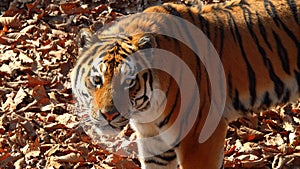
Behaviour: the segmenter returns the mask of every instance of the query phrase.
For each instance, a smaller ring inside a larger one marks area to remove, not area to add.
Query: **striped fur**
[[[176,139],[181,138],[181,130],[188,122],[191,112],[186,112],[177,131],[173,131],[173,137],[167,138],[169,142],[174,142],[171,148],[166,142],[165,138],[156,137],[149,144],[139,143],[138,147],[140,154],[153,154],[153,157],[140,158],[143,169],[164,168],[175,169],[178,164],[184,169],[198,168],[205,169],[221,168],[223,159],[223,147],[227,126],[229,122],[250,112],[266,109],[276,104],[280,104],[295,100],[299,96],[300,80],[300,0],[239,0],[221,4],[207,5],[195,8],[177,4],[167,4],[148,8],[144,12],[154,12],[175,15],[191,22],[205,33],[217,51],[224,67],[226,79],[226,103],[222,118],[213,134],[206,142],[199,144],[198,139],[209,111],[211,96],[210,80],[204,66],[194,52],[181,42],[176,39],[153,33],[159,31],[180,31],[181,36],[197,45],[200,39],[194,39],[194,36],[184,29],[185,25],[171,25],[164,18],[156,17],[151,18],[135,17],[130,20],[124,18],[96,33],[84,49],[74,69],[71,77],[73,90],[83,113],[88,113],[95,124],[105,134],[118,133],[129,121],[139,138],[146,138],[155,136],[171,127],[178,115],[182,94],[179,90],[180,82],[175,82],[171,75],[156,69],[149,69],[138,72],[139,68],[151,65],[151,55],[157,54],[154,50],[143,54],[136,60],[131,60],[128,56],[133,53],[143,49],[157,48],[172,52],[187,64],[194,75],[199,87],[200,105],[197,114],[196,122],[186,136],[177,144]],[[180,68],[171,68],[176,74],[183,78],[186,74],[181,74]],[[128,99],[119,99],[118,95],[126,94],[126,90],[129,94]],[[187,97],[193,105],[194,91]],[[136,122],[144,119],[153,119],[144,123]],[[164,94],[158,93],[153,89],[160,89]],[[114,102],[120,103],[121,107],[117,108]],[[167,151],[155,154],[163,149]],[[114,77],[119,77],[116,81]]]

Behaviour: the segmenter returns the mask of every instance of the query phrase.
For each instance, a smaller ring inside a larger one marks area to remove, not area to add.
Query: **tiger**
[[[103,135],[111,135],[121,132],[128,123],[136,133],[141,169],[216,169],[223,168],[224,142],[229,123],[238,118],[247,116],[254,112],[268,109],[276,105],[294,101],[299,97],[300,83],[300,0],[235,0],[222,3],[194,6],[172,3],[166,3],[159,6],[152,6],[139,13],[122,17],[94,33],[90,32],[84,47],[71,74],[72,91],[77,101],[78,113],[82,113],[92,121],[96,129]],[[188,28],[187,24],[191,24],[203,33],[209,42],[197,37],[192,30]],[[221,110],[212,116],[210,110],[212,105],[223,105],[217,101],[223,99],[224,105]],[[184,24],[177,24],[171,21],[173,17],[185,20]],[[211,77],[206,66],[210,66],[210,72],[220,73],[220,77]],[[213,93],[216,89],[224,93],[213,99]],[[211,62],[204,59],[213,58],[214,50],[218,57]],[[168,36],[172,32],[184,40]],[[217,82],[217,88],[213,86],[212,79]],[[176,59],[182,61],[172,65]],[[168,59],[167,55],[172,55],[173,59]],[[221,64],[216,64],[215,60],[219,60]],[[160,63],[161,67],[152,67]],[[190,84],[193,80],[197,85]],[[186,68],[188,73],[183,73]]]

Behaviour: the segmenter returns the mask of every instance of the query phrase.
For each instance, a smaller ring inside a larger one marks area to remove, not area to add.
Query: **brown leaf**
[[[68,128],[75,128],[73,127],[78,125],[78,123],[74,123],[74,122],[77,117],[72,114],[66,113],[65,114],[57,116],[56,119],[58,122],[58,123],[66,125]]]
[[[43,8],[39,8],[38,5],[41,4],[41,0],[37,0],[35,1],[34,2],[30,4],[31,3],[27,3],[26,5],[28,9],[28,13],[33,13],[37,14],[35,13],[41,14],[37,16],[40,18],[43,16],[44,12],[43,13]]]
[[[275,136],[269,135],[267,135],[265,136],[267,141],[266,142],[265,144],[268,145],[279,146],[283,144],[284,144],[284,140],[280,134],[276,134]]]
[[[225,151],[224,155],[227,156],[232,155],[236,150],[236,146],[234,146],[229,149],[230,150]]]
[[[31,75],[27,74],[27,78],[28,82],[27,87],[31,87],[39,85],[45,85],[51,83],[45,80],[43,80],[37,77],[31,77]]]
[[[85,161],[83,157],[78,153],[72,153],[62,156],[54,156],[54,160],[60,162],[67,162],[74,163],[83,162]]]
[[[241,126],[238,130],[237,128],[237,133],[239,137],[246,141],[251,141],[255,139],[262,139],[262,138],[264,135],[265,134],[261,132],[244,126]]]
[[[260,158],[260,159],[249,160],[245,160],[241,162],[241,167],[245,168],[246,169],[260,168],[265,166],[265,160],[264,158]]]
[[[48,44],[37,49],[38,51],[42,51],[42,52],[46,53],[52,50],[57,50],[57,46],[55,42],[56,41],[53,41]]]
[[[2,64],[0,68],[0,74],[3,73],[5,73],[9,75],[12,74],[12,70],[9,65],[5,64]]]
[[[50,123],[52,124],[45,125],[44,128],[46,131],[50,131],[53,130],[66,128],[66,126],[62,124],[56,123]]]
[[[23,63],[33,63],[34,61],[29,57],[22,52],[20,52],[18,58],[19,56],[19,58],[22,62]]]
[[[0,162],[0,167],[5,167],[7,163],[9,163],[13,162],[17,160],[21,157],[21,153],[7,153],[2,156],[0,158],[1,164]]]
[[[4,126],[0,126],[0,134],[2,134],[2,136],[5,132],[5,130]],[[1,154],[1,149],[0,152]]]
[[[14,103],[16,106],[23,102],[23,100],[27,95],[27,93],[22,89],[24,88],[20,88],[14,98]]]
[[[115,165],[118,161],[122,160],[122,157],[119,156],[115,154],[110,154],[110,156],[109,154],[105,160],[105,164],[106,163],[109,165]]]
[[[49,99],[47,94],[43,85],[38,85],[34,87],[32,91],[32,97],[39,102],[38,103],[38,104],[43,105],[51,104],[50,103],[50,99]]]
[[[3,55],[2,53],[0,56],[0,61],[4,62],[2,61],[8,61],[17,56],[17,52],[16,54],[13,50],[6,50]]]
[[[11,48],[14,48],[15,45],[21,41],[21,37],[20,39],[21,36],[20,36],[16,39],[15,37],[11,38],[7,36],[11,36],[10,35],[9,33],[8,35],[0,36],[0,44],[7,45],[11,45],[10,49]],[[20,33],[15,33],[18,34]],[[12,32],[11,34],[13,34]]]
[[[268,145],[270,146],[264,146],[263,149],[264,151],[274,153],[279,153],[280,152],[276,146]]]
[[[47,156],[52,156],[59,151],[59,149],[60,145],[58,144],[51,144],[53,145],[47,144],[49,145],[43,145],[49,147],[50,145],[51,148],[47,150],[44,154]]]
[[[3,105],[2,104],[2,108],[0,108],[4,111],[12,111],[16,110],[16,105],[14,103],[13,98],[12,100],[13,95],[8,95],[7,93],[6,97],[7,95],[7,98]]]
[[[1,156],[0,157],[0,161],[4,161],[6,159],[10,156],[10,153],[7,153]]]
[[[23,169],[23,166],[26,165],[25,162],[25,158],[23,157],[19,159],[14,163],[15,169]]]
[[[102,4],[98,6],[91,10],[91,13],[100,13],[106,10],[108,10],[108,6],[104,4]]]
[[[35,25],[29,25],[27,26],[20,30],[21,31],[19,32],[24,34],[25,33],[29,33],[31,30],[36,29],[37,29],[37,26]]]
[[[19,19],[20,15],[18,14],[17,14],[13,17],[6,17],[0,16],[0,24],[15,28],[21,27],[19,26],[21,25],[20,18]]]
[[[63,4],[60,5],[60,8],[63,13],[68,14],[77,14],[86,13],[90,13],[90,10],[88,8],[80,6],[78,2],[80,1],[75,2],[77,1],[73,2],[70,2]]]
[[[24,146],[26,145],[26,139],[29,137],[26,137],[20,133],[15,133],[15,134],[9,137],[9,138],[15,145]]]

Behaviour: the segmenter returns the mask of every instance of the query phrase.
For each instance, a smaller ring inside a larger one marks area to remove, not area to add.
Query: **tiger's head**
[[[77,112],[80,116],[85,117],[100,129],[103,134],[115,134],[122,130],[125,125],[127,125],[130,119],[135,116],[142,116],[139,112],[146,112],[150,107],[150,103],[153,92],[153,75],[149,67],[151,63],[151,49],[156,47],[155,37],[152,34],[145,33],[141,34],[136,34],[132,36],[105,36],[101,35],[93,36],[87,46],[82,51],[75,67],[72,73],[71,79],[73,92],[77,99],[79,106]]]

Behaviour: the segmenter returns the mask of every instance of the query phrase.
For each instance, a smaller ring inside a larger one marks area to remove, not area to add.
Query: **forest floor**
[[[0,168],[7,169],[37,168],[41,169],[46,168],[56,169],[67,168],[82,169],[87,168],[113,168],[122,169],[126,168],[135,169],[141,168],[137,159],[135,142],[126,145],[124,149],[120,149],[118,153],[111,153],[97,142],[93,141],[85,132],[80,124],[80,120],[74,112],[74,104],[69,75],[78,57],[77,35],[80,29],[86,27],[96,30],[118,17],[131,13],[142,11],[148,5],[141,2],[151,2],[135,0],[130,1],[98,0],[71,1],[63,0],[3,0],[0,4],[0,145]],[[240,119],[230,125],[225,143],[225,168],[277,168],[300,169],[300,104],[298,102],[282,107],[278,106],[271,110],[258,113],[248,118]],[[119,155],[128,150],[132,150],[130,155]],[[155,0],[150,1],[155,4]]]

